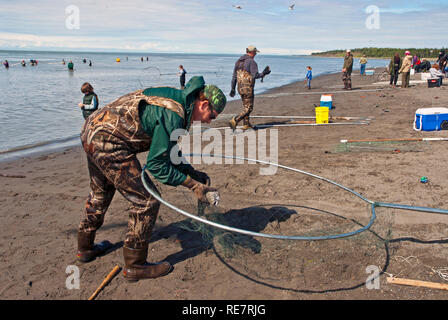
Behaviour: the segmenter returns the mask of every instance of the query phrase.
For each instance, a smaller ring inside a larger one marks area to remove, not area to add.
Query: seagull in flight
[[[239,5],[231,5],[237,9],[241,9],[243,8]]]
[[[289,10],[293,10],[295,5],[296,4],[293,4],[289,6]]]

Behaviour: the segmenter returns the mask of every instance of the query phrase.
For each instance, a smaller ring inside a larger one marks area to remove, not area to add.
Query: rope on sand
[[[326,123],[322,124],[312,123],[308,123],[278,124],[264,124],[256,125],[254,126],[258,129],[263,129],[277,127],[286,127],[307,126],[327,126],[348,125],[369,125],[369,123],[364,121],[356,121],[358,122],[336,123]],[[222,130],[228,129],[231,130],[229,126],[223,127],[214,127],[200,126],[205,130],[209,129]],[[235,129],[242,129],[243,127],[244,126],[239,126]]]
[[[376,218],[375,207],[384,207],[407,210],[418,211],[440,214],[448,214],[448,210],[432,208],[411,206],[397,204],[377,202],[371,201],[355,191],[335,182],[323,177],[301,170],[279,164],[264,161],[256,159],[249,159],[244,157],[220,155],[202,154],[189,154],[183,156],[192,157],[216,157],[254,162],[271,166],[274,166],[306,175],[332,184],[358,197],[370,205],[372,214],[368,224],[357,230],[346,233],[333,235],[309,237],[305,236],[286,236],[261,233],[235,228],[210,221],[187,212],[162,199],[160,195],[149,186],[146,180],[146,164],[143,169],[141,175],[142,182],[145,188],[156,200],[175,211],[187,217],[214,227],[229,231],[252,236],[257,237],[285,240],[304,240],[308,241],[321,240],[327,240],[348,237],[358,234],[370,228]]]
[[[282,119],[314,119],[317,117],[313,116],[292,116],[266,115],[251,115],[250,118],[255,118]],[[371,117],[362,117],[342,116],[337,116],[333,117],[329,117],[329,120],[371,120],[375,118]],[[220,114],[219,117],[221,119],[230,119],[238,115],[236,114]]]

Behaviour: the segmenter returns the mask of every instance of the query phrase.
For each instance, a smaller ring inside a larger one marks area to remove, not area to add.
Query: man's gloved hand
[[[270,67],[268,66],[266,66],[264,70],[262,72],[261,82],[263,82],[265,76],[271,73]]]
[[[194,194],[201,202],[206,203],[217,206],[219,202],[219,192],[214,188],[208,186],[197,181],[193,179],[189,176],[187,176],[187,179],[181,184],[184,186],[190,189]]]
[[[235,90],[233,89],[231,90],[229,95],[231,96],[229,97],[234,97],[235,95]]]
[[[268,66],[266,66],[262,73],[263,75],[263,77],[271,73],[270,67]]]
[[[201,183],[206,185],[209,186],[211,185],[211,180],[207,173],[195,170],[192,171],[188,173],[191,177],[192,179],[196,180]]]

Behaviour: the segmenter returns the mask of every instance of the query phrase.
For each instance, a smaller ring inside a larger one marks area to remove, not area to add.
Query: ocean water
[[[167,54],[52,52],[0,51],[0,61],[8,60],[10,65],[9,70],[0,65],[0,86],[1,90],[0,101],[0,160],[10,157],[15,151],[20,150],[19,155],[38,150],[42,151],[79,144],[79,134],[84,121],[78,103],[82,101],[83,95],[79,89],[84,82],[90,82],[98,96],[102,106],[129,92],[147,87],[165,85],[179,87],[178,67],[181,63],[187,71],[187,80],[194,75],[203,75],[206,83],[218,85],[226,94],[229,100],[238,99],[238,95],[233,99],[228,96],[234,64],[239,55],[203,54]],[[339,72],[342,66],[342,58],[325,58],[306,56],[281,56],[265,55],[261,53],[255,57],[261,72],[267,64],[271,67],[272,73],[261,83],[258,79],[255,88],[255,93],[259,94],[269,89],[305,79],[307,65],[313,66],[313,77],[323,74]],[[386,60],[370,60],[368,67],[386,66]],[[73,60],[75,71],[69,72],[66,65],[61,64],[63,58],[67,62]],[[37,66],[30,66],[30,58],[38,61]],[[359,68],[359,60],[355,59],[354,69]],[[21,60],[26,60],[27,67],[20,66]],[[90,59],[93,66],[88,66]],[[85,57],[87,63],[82,62]]]

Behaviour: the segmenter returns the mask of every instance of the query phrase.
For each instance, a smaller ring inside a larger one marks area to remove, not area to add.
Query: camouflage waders
[[[254,80],[251,74],[245,70],[237,70],[237,78],[238,92],[241,96],[243,107],[243,111],[237,116],[235,118],[236,124],[242,120],[245,125],[250,125],[249,118],[250,114],[253,110],[254,104]]]
[[[112,200],[114,194],[117,189],[132,205],[129,211],[128,231],[125,237],[124,246],[135,249],[145,247],[149,241],[158,213],[160,203],[151,196],[144,187],[141,181],[141,165],[135,154],[148,151],[151,143],[151,138],[142,128],[139,118],[139,106],[143,99],[148,104],[158,105],[172,109],[168,104],[172,104],[173,108],[178,107],[174,101],[169,99],[156,97],[149,97],[142,94],[142,89],[126,95],[99,110],[87,119],[81,134],[82,144],[87,156],[91,190],[84,207],[83,214],[79,227],[80,232],[94,232],[103,224],[105,214]],[[157,190],[152,182],[148,181],[153,189]],[[183,111],[181,106],[178,112]]]
[[[344,89],[350,89],[352,88],[351,77],[351,73],[347,72],[343,72],[343,79],[342,77],[344,84]]]

